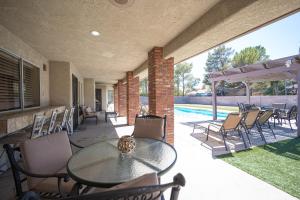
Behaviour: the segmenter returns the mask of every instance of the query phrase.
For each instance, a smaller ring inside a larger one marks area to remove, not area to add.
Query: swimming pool
[[[201,115],[210,116],[212,117],[213,115],[211,110],[201,109],[195,109],[184,107],[176,107],[174,108],[175,112],[175,115],[181,115],[185,113],[197,114]],[[217,112],[217,117],[220,118],[226,118],[229,112]]]

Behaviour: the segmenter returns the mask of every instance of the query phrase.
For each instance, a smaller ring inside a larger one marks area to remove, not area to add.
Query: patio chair
[[[273,115],[272,117],[274,121],[273,120],[273,125],[275,128],[276,120],[278,121],[278,125],[279,123],[283,124],[280,122],[280,118],[279,116],[281,112],[285,112],[286,107],[286,103],[273,103],[272,105],[273,111]]]
[[[246,142],[242,133],[240,130],[241,121],[243,117],[244,116],[240,113],[229,113],[227,117],[224,121],[224,122],[220,124],[218,123],[211,123],[208,125],[206,133],[207,133],[206,140],[207,142],[209,135],[210,131],[221,134],[225,147],[226,151],[228,151],[228,149],[225,138],[227,137],[227,134],[228,132],[237,131],[240,137],[242,138],[245,148],[247,148]]]
[[[118,113],[114,111],[114,106],[113,104],[109,104],[108,103],[107,108],[105,112],[105,122],[107,122],[108,117],[114,117],[116,122],[117,122],[117,119]]]
[[[89,118],[95,118],[96,122],[97,125],[98,119],[97,112],[93,111],[92,111],[91,107],[83,107],[83,121],[84,121]]]
[[[69,194],[71,191],[75,182],[68,177],[65,168],[67,163],[72,154],[72,152],[67,133],[63,132],[61,133],[56,133],[38,138],[34,140],[27,140],[20,145],[21,153],[24,164],[24,168],[20,166],[16,160],[14,152],[17,150],[7,143],[3,146],[7,153],[10,162],[15,184],[16,194],[17,197],[21,197],[24,193],[21,183],[27,180],[28,190],[38,192],[41,196],[46,198],[61,197]],[[20,174],[24,174],[27,178],[22,179]]]
[[[45,135],[53,133],[55,129],[55,125],[57,116],[57,111],[54,111],[53,109],[49,123],[48,125],[47,123],[47,125],[43,127],[42,134]]]
[[[67,129],[67,123],[68,111],[69,113],[68,109],[65,109],[65,110],[61,119],[56,123],[55,128],[55,132],[60,132],[65,129]]]
[[[293,106],[287,111],[280,111],[278,117],[279,121],[280,119],[281,126],[282,124],[282,120],[285,120],[285,123],[287,119],[288,120],[291,130],[293,131],[292,125],[291,124],[291,120],[296,120],[297,123],[297,106],[295,105]]]
[[[42,130],[45,120],[45,116],[43,115],[35,115],[34,117],[33,124],[31,132],[30,139],[32,139],[42,136]]]
[[[254,126],[255,127],[257,119],[258,119],[260,112],[260,110],[256,109],[252,109],[254,110],[251,110],[245,113],[245,116],[241,122],[241,124],[244,129],[250,145],[251,145],[251,140],[250,142],[249,134],[251,134],[251,130]]]
[[[108,189],[103,189],[93,188],[86,194],[64,198],[64,200],[96,200],[100,199],[102,200],[121,199],[144,200],[155,200],[164,199],[163,194],[167,189],[172,188],[170,198],[170,200],[177,200],[179,196],[180,189],[185,186],[185,179],[183,175],[179,173],[173,178],[173,182],[165,184],[158,184],[158,178],[155,172],[154,173],[146,174],[138,178],[128,182],[123,183]]]
[[[132,136],[137,137],[151,138],[165,141],[166,133],[166,122],[167,116],[161,117],[153,115],[146,115],[140,116],[136,115],[135,122],[134,130]]]
[[[273,110],[267,110],[262,113],[261,114],[257,120],[256,124],[257,126],[257,128],[264,142],[267,143],[265,137],[264,137],[262,128],[266,126],[270,129],[275,139],[276,139],[276,137],[274,133],[272,128],[271,128],[269,120],[273,115]]]
[[[73,118],[75,109],[73,106],[70,110],[67,121],[66,126],[67,132],[69,135],[73,134]]]

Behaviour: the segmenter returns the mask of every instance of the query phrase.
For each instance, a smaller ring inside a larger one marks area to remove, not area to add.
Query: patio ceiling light
[[[101,34],[97,31],[91,31],[90,34],[94,36],[99,36]]]

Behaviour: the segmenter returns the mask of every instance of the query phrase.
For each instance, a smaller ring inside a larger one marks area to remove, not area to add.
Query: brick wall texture
[[[117,84],[115,84],[113,85],[114,93],[114,110],[115,112],[119,112],[118,109],[118,88]]]
[[[128,125],[133,125],[135,121],[135,117],[137,113],[138,115],[139,109],[139,79],[138,77],[134,78],[133,73],[134,72],[127,72],[127,94],[130,94],[128,95],[127,96],[127,121]]]
[[[174,58],[170,58],[166,59],[163,58],[163,48],[159,47],[154,47],[148,54],[148,69],[149,91],[149,113],[154,115],[161,116],[167,115],[167,142],[173,144],[174,144],[174,83],[173,85],[174,77]]]
[[[118,83],[118,107],[119,115],[122,116],[127,116],[127,107],[126,109],[127,105],[127,84],[123,83],[124,82],[119,80]]]

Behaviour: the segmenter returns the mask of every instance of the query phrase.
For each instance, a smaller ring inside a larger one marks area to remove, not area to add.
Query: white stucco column
[[[212,81],[212,99],[213,115],[213,120],[217,120],[217,100],[216,87],[217,83],[216,81]]]

